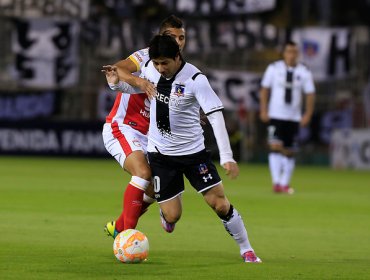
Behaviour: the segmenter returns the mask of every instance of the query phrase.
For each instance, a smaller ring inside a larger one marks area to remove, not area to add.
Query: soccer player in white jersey
[[[181,195],[184,191],[184,180],[183,175],[185,175],[195,189],[202,194],[207,203],[221,219],[225,228],[239,246],[241,255],[244,261],[257,263],[261,261],[256,255],[249,241],[246,229],[240,215],[225,196],[222,182],[215,166],[212,162],[208,153],[205,149],[203,131],[200,122],[200,107],[205,112],[212,126],[220,153],[220,163],[231,178],[236,178],[239,173],[239,168],[233,157],[222,112],[223,106],[220,100],[211,87],[206,77],[193,65],[185,62],[182,57],[177,43],[172,37],[165,35],[157,35],[151,41],[149,47],[149,55],[152,60],[143,67],[141,76],[156,85],[157,95],[151,102],[150,113],[150,124],[148,138],[148,156],[154,182],[155,197],[160,206],[161,219],[163,228],[168,232],[173,232],[175,223],[180,219],[182,212]],[[119,83],[117,78],[112,84]]]
[[[107,223],[105,227],[106,233],[114,238],[120,232],[127,229],[136,227],[139,217],[146,210],[149,205],[155,201],[152,187],[149,182],[151,181],[151,172],[145,156],[147,143],[147,134],[149,126],[149,110],[150,102],[146,95],[155,93],[154,85],[139,76],[142,67],[149,60],[148,49],[146,48],[135,52],[126,59],[118,62],[115,66],[121,79],[137,87],[136,91],[142,93],[133,95],[125,94],[125,87],[118,92],[112,109],[107,117],[103,130],[103,138],[105,146],[109,153],[117,160],[121,167],[132,175],[131,181],[126,188],[123,199],[123,209],[117,220]],[[162,34],[168,34],[175,38],[181,48],[185,46],[185,32],[182,21],[173,14],[162,21],[159,31]],[[111,72],[106,70],[113,66],[103,66],[103,71],[108,76]]]
[[[261,82],[260,99],[260,117],[263,122],[268,123],[269,161],[270,170],[274,191],[292,194],[294,191],[290,184],[291,179],[295,166],[295,161],[294,156],[297,150],[297,138],[300,126],[304,127],[309,124],[314,110],[315,92],[315,88],[311,72],[306,66],[298,62],[298,58],[299,54],[297,45],[293,42],[287,42],[284,47],[283,52],[283,59],[270,64],[267,68],[264,74]],[[303,93],[304,95],[305,110],[302,117],[302,112]]]

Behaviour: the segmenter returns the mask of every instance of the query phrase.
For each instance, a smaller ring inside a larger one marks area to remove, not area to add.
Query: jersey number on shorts
[[[157,193],[160,191],[160,177],[158,176],[154,176],[154,192]]]

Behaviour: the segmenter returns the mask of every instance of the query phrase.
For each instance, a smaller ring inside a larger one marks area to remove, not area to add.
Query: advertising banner
[[[102,138],[102,132],[103,122],[98,122],[94,123],[90,122],[39,122],[21,121],[23,122],[0,122],[0,155],[47,155],[80,156],[107,156],[109,155],[104,146]]]
[[[314,27],[310,28],[306,28],[294,29],[291,39],[300,45],[301,61],[309,67],[313,74],[314,79],[318,81],[333,78],[337,79],[346,77],[355,69],[352,69],[353,65],[352,60],[354,56],[354,51],[352,41],[351,33],[349,28],[328,28]]]
[[[79,26],[77,22],[46,19],[34,19],[30,20],[18,20],[14,21],[15,27],[12,39],[12,50],[15,55],[15,62],[13,74],[14,78],[19,85],[30,88],[44,89],[57,88],[64,88],[72,86],[76,84],[78,80],[78,44]]]
[[[361,169],[370,169],[370,129],[358,130],[337,130],[332,133],[331,143],[330,147],[331,153],[331,167],[338,169],[348,168]]]

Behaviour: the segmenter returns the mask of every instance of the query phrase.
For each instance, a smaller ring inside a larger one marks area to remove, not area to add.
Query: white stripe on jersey
[[[185,63],[182,68],[172,80],[165,80],[154,67],[152,62],[149,62],[147,66],[142,68],[142,76],[157,85],[158,94],[156,98],[151,101],[150,114],[150,120],[148,148],[148,152],[155,152],[159,150],[162,154],[169,155],[183,155],[192,154],[200,151],[205,148],[204,143],[203,130],[200,124],[200,107],[206,114],[223,109],[223,105],[218,97],[211,87],[207,78],[201,74],[194,79],[192,77],[201,71],[191,64]],[[165,93],[167,85],[168,87],[169,95]],[[164,117],[167,109],[168,118]]]
[[[287,75],[288,67],[282,59],[278,61],[270,64],[265,71],[261,84],[262,87],[270,89],[270,98],[268,112],[270,118],[283,120],[300,121],[302,113],[301,111],[302,107],[302,93],[309,94],[316,92],[311,72],[309,71],[307,67],[300,63],[296,67],[289,69],[293,71],[293,79],[292,83],[287,83]],[[286,89],[291,89],[292,98],[291,103],[286,103],[285,99]]]

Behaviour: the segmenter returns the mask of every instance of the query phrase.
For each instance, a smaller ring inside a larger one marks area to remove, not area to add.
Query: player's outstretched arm
[[[115,91],[120,91],[124,93],[139,93],[138,89],[136,89],[127,83],[120,81],[118,76],[117,67],[113,65],[104,65],[101,71],[105,74],[107,82],[110,88]]]
[[[143,92],[144,92],[151,98],[156,96],[157,92],[155,85],[143,78],[131,74],[138,71],[136,64],[129,58],[127,58],[116,63],[114,66],[116,66],[119,79],[127,83],[136,88],[138,88]]]

